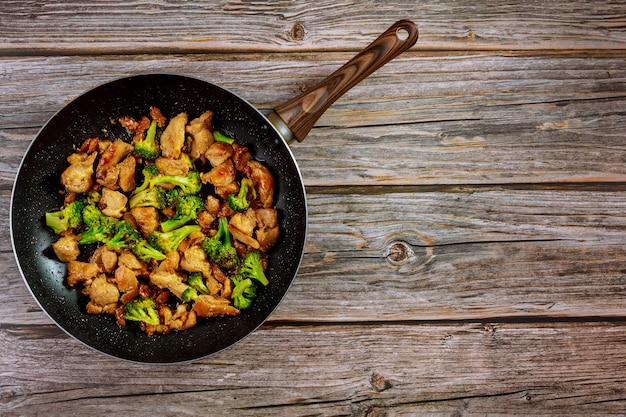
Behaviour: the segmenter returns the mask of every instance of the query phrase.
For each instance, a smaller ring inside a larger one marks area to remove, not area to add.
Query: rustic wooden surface
[[[357,416],[432,415],[625,415],[626,406],[626,1],[510,2],[403,1],[223,1],[8,1],[0,7],[0,384],[0,416],[61,415],[353,415]],[[40,310],[20,277],[11,247],[8,228],[11,188],[22,157],[38,130],[66,101],[107,80],[138,73],[168,72],[192,75],[227,87],[265,111],[297,94],[341,65],[395,21],[404,18],[417,22],[421,36],[416,46],[360,84],[327,111],[304,142],[292,146],[309,195],[310,226],[304,262],[287,297],[269,321],[243,341],[218,354],[190,364],[167,366],[136,365],[100,355],[65,335]]]

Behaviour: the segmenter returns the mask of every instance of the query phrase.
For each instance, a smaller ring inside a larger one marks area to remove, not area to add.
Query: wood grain
[[[178,2],[131,0],[122,2],[46,1],[45,3],[10,0],[4,2],[0,15],[0,49],[9,54],[100,54],[104,53],[197,52],[209,51],[248,52],[359,50],[394,22],[401,19],[415,20],[421,34],[416,50],[593,50],[624,49],[626,45],[624,28],[626,7],[622,1],[593,2],[583,1],[570,2],[566,5],[556,0],[543,1],[539,4],[476,1],[471,3],[448,0],[378,2],[374,0],[337,2],[333,0],[321,0],[314,3],[285,1],[275,2],[248,2],[238,1],[212,2],[194,1]]]
[[[163,415],[194,415],[199,409],[214,415],[354,415],[363,416],[419,414],[489,414],[505,410],[507,414],[529,415],[580,414],[621,414],[625,407],[624,382],[626,329],[622,323],[573,323],[527,324],[485,322],[476,324],[384,325],[265,326],[237,345],[206,360],[174,366],[144,366],[103,358],[93,361],[93,353],[50,326],[7,326],[0,328],[0,349],[6,352],[0,359],[0,369],[12,369],[4,372],[0,388],[4,416],[86,414]],[[43,357],[57,356],[64,358],[55,362],[55,372],[37,365]]]

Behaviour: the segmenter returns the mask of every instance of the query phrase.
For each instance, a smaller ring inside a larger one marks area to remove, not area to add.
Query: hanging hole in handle
[[[401,41],[405,41],[409,38],[410,34],[406,29],[402,28],[398,28],[396,31],[396,37]]]

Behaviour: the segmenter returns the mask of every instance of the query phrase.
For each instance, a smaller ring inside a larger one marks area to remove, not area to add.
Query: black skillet
[[[295,139],[301,141],[324,111],[345,92],[384,64],[409,48],[417,41],[418,33],[414,23],[400,20],[350,61],[313,88],[275,109],[267,118],[242,98],[213,84],[185,76],[158,74],[132,76],[101,85],[76,98],[49,120],[29,147],[20,167],[14,186],[11,204],[11,237],[18,264],[25,282],[39,305],[62,330],[95,350],[119,358],[136,362],[165,363],[189,361],[213,354],[240,340],[260,326],[280,303],[296,274],[303,256],[307,227],[307,210],[305,190],[299,170],[287,143]],[[43,223],[44,212],[58,210],[62,205],[63,197],[59,194],[60,174],[67,165],[65,158],[88,137],[125,137],[110,121],[128,115],[138,118],[146,113],[150,106],[158,106],[167,118],[184,111],[194,117],[207,110],[215,111],[214,127],[235,136],[238,142],[249,147],[255,159],[262,161],[273,171],[276,182],[276,201],[281,229],[281,238],[270,252],[268,276],[272,284],[261,290],[252,307],[236,317],[220,317],[202,321],[190,330],[163,335],[148,336],[131,325],[121,329],[110,315],[90,315],[85,312],[86,299],[80,292],[64,285],[66,266],[58,261],[50,248],[56,237]]]

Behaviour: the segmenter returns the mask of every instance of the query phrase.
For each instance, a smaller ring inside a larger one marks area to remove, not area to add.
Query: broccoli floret
[[[192,195],[200,192],[202,184],[199,172],[195,171],[190,171],[185,175],[159,175],[150,179],[150,186],[154,186],[159,184],[168,183],[179,187],[182,194],[187,195]]]
[[[148,236],[148,243],[154,248],[165,254],[176,250],[180,244],[187,236],[193,232],[201,230],[200,225],[187,225],[171,231],[169,232],[152,231]]]
[[[209,291],[205,284],[201,272],[194,272],[189,275],[187,281],[188,285],[194,289],[201,294],[209,294]]]
[[[142,158],[149,160],[153,160],[157,158],[160,154],[160,148],[158,144],[156,139],[157,127],[157,122],[153,120],[150,125],[143,140],[136,141],[134,145],[134,150],[136,154]]]
[[[132,246],[132,252],[137,258],[143,262],[150,262],[151,259],[154,259],[158,261],[164,260],[166,257],[164,254],[150,246],[148,242],[144,239],[141,239]]]
[[[225,135],[218,131],[214,131],[213,134],[214,140],[219,142],[223,142],[232,145],[235,141],[236,140]]]
[[[148,324],[157,325],[160,323],[159,317],[156,308],[156,303],[154,299],[150,298],[145,298],[143,299],[135,299],[128,302],[124,308],[124,319],[134,321],[141,321]]]
[[[164,188],[160,187],[152,187],[143,190],[132,195],[129,201],[129,206],[131,209],[137,207],[154,207],[160,210],[164,209],[168,206],[167,201],[167,192]]]
[[[45,217],[46,225],[52,229],[54,233],[59,234],[71,228],[75,228],[82,224],[82,213],[84,204],[77,200],[71,203],[70,203],[60,210],[53,212],[46,212]]]
[[[79,235],[80,239],[78,243],[81,245],[90,244],[98,242],[106,242],[108,238],[114,234],[118,220],[114,218],[104,215],[98,208],[93,205],[87,205],[83,207],[82,216],[84,224],[88,226],[88,229]]]
[[[213,237],[209,237],[204,239],[201,244],[202,249],[206,252],[209,259],[217,264],[221,267],[227,270],[234,270],[239,266],[240,260],[236,252],[236,249],[232,246],[230,236],[228,229],[228,220],[221,216],[218,220],[218,231]]]
[[[266,286],[270,283],[265,275],[261,261],[261,255],[259,251],[256,250],[249,252],[244,256],[239,272],[242,276],[254,279],[260,283],[264,286]]]
[[[184,195],[179,188],[174,188],[174,189],[166,191],[166,206],[169,207],[175,207],[178,202]],[[160,188],[162,187],[157,187]]]
[[[194,195],[190,195],[182,197],[177,201],[175,214],[169,219],[161,223],[161,228],[164,232],[168,232],[178,228],[184,225],[190,221],[196,219],[198,212],[204,208],[204,203],[202,199]]]
[[[251,192],[252,200],[256,199],[256,191],[254,187],[253,183],[249,178],[244,178],[241,183],[240,189],[238,194],[232,194],[228,195],[228,204],[231,209],[242,212],[247,210],[250,206],[250,201],[248,199],[249,190]]]
[[[155,163],[151,163],[147,165],[142,169],[143,178],[144,176],[143,183],[139,187],[135,189],[134,194],[136,194],[146,189],[151,185],[151,181],[161,173]]]
[[[131,223],[125,220],[121,220],[116,223],[115,230],[115,234],[111,238],[106,240],[107,247],[111,250],[118,250],[130,248],[134,246],[136,242],[142,240],[138,232],[136,231]]]
[[[232,295],[233,303],[234,307],[241,310],[249,308],[252,304],[252,300],[256,297],[256,284],[249,278],[244,278],[240,275],[236,274],[231,276],[230,278],[234,285],[234,290],[233,288]]]
[[[89,205],[97,205],[101,199],[101,195],[98,191],[94,190],[90,190],[85,196],[83,199],[84,204]]]

